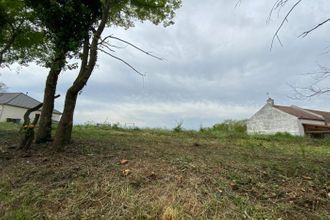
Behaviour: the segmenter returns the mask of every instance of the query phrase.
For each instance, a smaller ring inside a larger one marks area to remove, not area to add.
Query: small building
[[[0,122],[9,122],[20,123],[24,121],[24,115],[27,110],[36,106],[41,103],[33,98],[23,93],[0,93]],[[53,113],[52,117],[53,121],[59,121],[62,113],[57,110],[54,110]],[[30,118],[32,119],[34,118],[36,114],[40,114],[41,112],[40,110],[35,112],[31,113]]]
[[[309,135],[315,137],[322,137],[330,134],[330,112],[300,108],[300,107],[292,105],[293,106],[287,106],[275,105],[273,99],[269,98],[264,106],[247,121],[247,134],[275,134],[280,132],[283,133],[288,133],[292,135],[302,136]]]

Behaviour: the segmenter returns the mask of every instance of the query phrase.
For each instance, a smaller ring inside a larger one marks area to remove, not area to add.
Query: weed
[[[175,209],[171,207],[168,207],[168,209],[167,207],[161,217],[161,220],[174,220],[178,219],[178,211]]]
[[[173,129],[174,132],[182,132],[183,130],[183,121],[177,121],[176,125]]]

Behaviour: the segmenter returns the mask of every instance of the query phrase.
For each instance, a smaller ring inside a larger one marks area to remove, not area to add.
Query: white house
[[[40,102],[25,94],[21,93],[0,93],[0,122],[13,122],[18,123],[23,122],[23,118],[26,111],[31,108],[36,106],[41,103]],[[54,110],[52,117],[53,121],[59,121],[59,120],[61,116],[61,112]],[[35,112],[31,113],[30,118],[34,118],[36,114],[40,114],[40,110]]]
[[[317,136],[322,136],[330,134],[330,112],[326,112],[317,110],[306,109],[295,106],[285,106],[275,105],[273,99],[269,98],[264,106],[247,121],[247,130],[248,134],[274,134],[280,132],[286,132],[295,135],[302,136],[306,135]]]

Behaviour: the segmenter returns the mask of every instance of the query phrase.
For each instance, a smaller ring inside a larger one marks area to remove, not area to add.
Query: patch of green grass
[[[74,127],[73,133],[74,143],[68,147],[64,153],[53,154],[46,145],[32,147],[31,157],[24,157],[24,153],[9,148],[5,157],[0,157],[0,219],[156,219],[310,219],[329,219],[330,165],[330,139],[312,139],[279,134],[272,136],[257,135],[247,136],[239,123],[237,125],[218,126],[200,131],[177,131],[160,129],[128,129],[91,125]],[[9,145],[16,140],[15,127],[0,124],[0,129]],[[119,164],[122,159],[128,160],[128,164]]]

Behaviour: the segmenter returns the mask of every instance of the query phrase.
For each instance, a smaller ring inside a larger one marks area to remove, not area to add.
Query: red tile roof
[[[323,116],[324,119],[328,122],[330,122],[330,112],[321,111],[317,110],[315,110],[305,109],[307,110],[320,115]]]
[[[326,112],[317,110],[304,109],[294,106],[286,106],[274,105],[272,106],[280,110],[289,114],[297,117],[300,119],[314,120],[321,121],[325,121],[330,122],[330,112]]]

